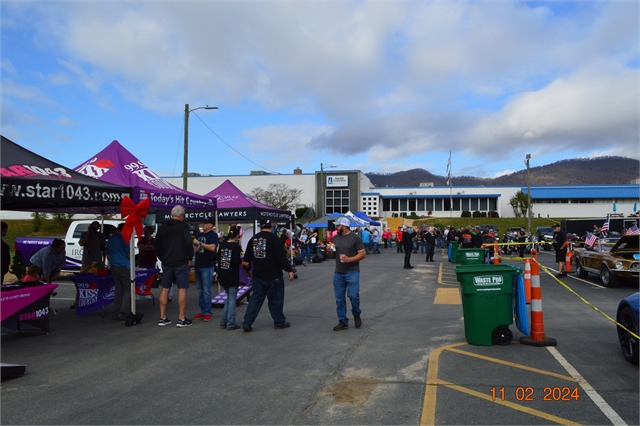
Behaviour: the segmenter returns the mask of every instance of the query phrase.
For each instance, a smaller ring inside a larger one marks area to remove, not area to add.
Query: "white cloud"
[[[454,150],[486,163],[521,153],[556,149],[571,150],[638,151],[638,70],[625,65],[638,59],[638,6],[632,2],[544,2],[535,7],[515,2],[137,2],[74,2],[50,4],[45,2],[21,6],[32,19],[40,49],[54,51],[60,68],[46,73],[52,85],[79,84],[104,108],[114,108],[113,92],[144,109],[169,113],[185,103],[225,106],[258,114],[266,111],[286,116],[288,124],[246,129],[243,134],[250,144],[250,151],[262,153],[266,168],[278,169],[278,163],[291,164],[293,151],[305,148],[315,155],[342,155],[352,163],[384,170],[407,166],[413,156]],[[18,86],[26,100],[29,87],[7,80],[9,92],[18,97]],[[268,151],[280,151],[284,157],[270,158]],[[33,87],[32,100],[45,93]]]

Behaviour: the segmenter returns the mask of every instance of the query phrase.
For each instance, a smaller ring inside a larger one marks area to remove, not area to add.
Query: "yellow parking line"
[[[546,374],[555,377],[574,382],[577,381],[572,377],[558,374],[497,359],[463,351],[454,348],[468,344],[465,342],[461,342],[440,347],[433,350],[429,357],[427,375],[421,420],[420,425],[435,425],[435,418],[437,394],[437,385],[443,385],[462,392],[521,411],[562,424],[578,424],[568,420],[510,402],[498,400],[492,401],[490,395],[482,393],[443,381],[438,378],[439,361],[439,357],[442,352],[446,350],[471,356],[520,368],[542,374]]]
[[[580,425],[578,423],[531,408],[507,401],[503,401],[499,399],[493,400],[492,397],[487,394],[447,382],[440,380],[439,383],[440,384],[455,390],[480,398],[490,402],[493,402],[507,407],[522,412],[564,425]]]
[[[436,395],[437,391],[439,357],[442,351],[446,350],[446,349],[467,344],[466,342],[461,342],[440,347],[433,350],[429,356],[427,375],[425,394],[421,419],[421,425],[434,425],[435,423]]]
[[[573,382],[577,382],[573,377],[560,374],[538,369],[531,367],[502,360],[486,356],[464,351],[458,349],[450,348],[449,351],[469,356],[474,357],[496,363],[513,367],[537,373],[554,377]]]

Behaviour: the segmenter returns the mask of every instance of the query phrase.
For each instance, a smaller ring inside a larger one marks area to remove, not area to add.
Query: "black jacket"
[[[261,231],[253,236],[249,241],[247,245],[244,257],[245,262],[253,263],[253,277],[258,279],[267,280],[277,279],[282,277],[282,270],[289,272],[293,271],[292,267],[287,259],[283,243],[276,235],[268,231]]]
[[[157,256],[161,261],[163,266],[176,267],[184,265],[193,259],[194,251],[189,225],[177,220],[173,219],[159,227],[155,240],[154,246]]]

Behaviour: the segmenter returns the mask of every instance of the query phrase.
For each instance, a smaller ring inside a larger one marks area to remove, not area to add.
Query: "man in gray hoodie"
[[[157,256],[162,262],[163,273],[161,285],[162,289],[159,298],[160,318],[157,326],[166,326],[171,324],[171,320],[166,317],[165,313],[169,291],[174,281],[178,284],[178,298],[179,316],[176,326],[181,328],[191,326],[193,322],[185,317],[187,302],[187,291],[189,287],[189,275],[194,253],[189,225],[183,222],[185,215],[185,209],[177,204],[171,211],[172,219],[158,228],[154,246]]]

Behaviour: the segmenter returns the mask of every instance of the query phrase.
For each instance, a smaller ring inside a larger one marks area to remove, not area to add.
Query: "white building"
[[[488,213],[494,211],[501,217],[516,217],[509,201],[519,191],[527,194],[527,186],[498,186],[494,187],[476,186],[455,187],[441,186],[397,187],[374,187],[369,179],[363,172],[356,170],[344,170],[316,171],[312,173],[303,173],[299,168],[291,174],[270,174],[262,172],[253,172],[249,175],[219,176],[193,176],[188,178],[188,190],[200,194],[205,194],[229,179],[246,194],[256,188],[266,189],[270,184],[283,184],[302,191],[300,203],[325,214],[336,212],[363,211],[371,217],[384,218],[409,215],[414,212],[419,216],[448,217],[460,217],[463,211]],[[620,185],[567,185],[531,186],[533,217],[602,217],[615,212],[627,216],[640,206],[640,183]],[[176,186],[182,186],[182,177],[165,177]]]

